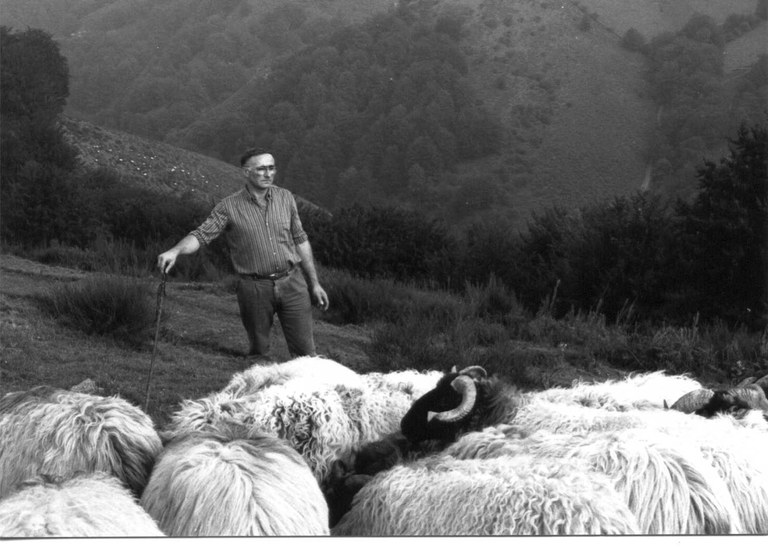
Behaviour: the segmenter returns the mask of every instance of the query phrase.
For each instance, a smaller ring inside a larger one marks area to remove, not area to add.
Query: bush
[[[317,227],[314,234],[313,249],[318,261],[330,267],[342,268],[366,278],[389,277],[405,282],[430,280],[441,283],[450,271],[452,240],[443,227],[436,222],[426,219],[420,214],[390,207],[371,207],[353,206],[338,211],[328,223]]]
[[[394,322],[407,315],[414,314],[419,317],[440,318],[442,324],[446,324],[451,318],[460,315],[463,304],[459,299],[444,292],[424,291],[411,284],[398,283],[390,279],[365,279],[349,272],[332,269],[325,269],[321,274],[322,282],[332,304],[330,310],[324,314],[323,320],[337,324],[361,324],[377,321]]]
[[[621,45],[627,50],[635,52],[644,52],[647,46],[646,38],[634,27],[627,30],[622,38]]]
[[[67,325],[86,333],[112,337],[117,341],[134,347],[139,346],[150,338],[155,318],[155,301],[152,290],[147,282],[136,278],[105,276],[100,276],[88,280],[58,286],[50,291],[41,298],[42,309]]]

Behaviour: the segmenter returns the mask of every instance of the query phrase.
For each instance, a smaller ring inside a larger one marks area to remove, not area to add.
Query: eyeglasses
[[[246,172],[249,172],[256,171],[260,173],[264,173],[270,171],[275,171],[275,165],[266,165],[262,166],[250,167],[244,168]]]

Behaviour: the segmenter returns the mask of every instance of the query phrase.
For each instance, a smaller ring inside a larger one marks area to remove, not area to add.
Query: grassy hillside
[[[64,117],[61,122],[67,139],[78,151],[79,157],[86,168],[102,167],[111,169],[118,173],[122,180],[137,186],[177,195],[186,195],[211,205],[220,199],[242,188],[244,181],[240,168],[214,158],[120,131],[106,129],[85,121]],[[297,195],[297,200],[310,208],[315,206]]]
[[[44,384],[68,388],[89,377],[109,394],[117,394],[139,405],[144,403],[147,377],[152,360],[152,337],[140,347],[131,347],[108,338],[85,334],[60,322],[41,311],[38,299],[56,288],[103,275],[65,268],[45,265],[9,255],[2,255],[0,262],[0,395]],[[154,368],[150,413],[157,422],[163,423],[170,411],[183,399],[200,397],[225,385],[234,373],[244,370],[250,364],[243,356],[248,344],[238,315],[235,295],[220,285],[169,283],[163,305],[165,316]],[[367,330],[356,327],[343,328],[319,321],[316,327],[318,351],[356,370],[366,371],[369,363],[363,348],[370,338]],[[279,326],[273,332],[272,348],[275,359],[287,360],[289,356]],[[147,283],[152,292],[156,291],[157,283],[148,278]]]

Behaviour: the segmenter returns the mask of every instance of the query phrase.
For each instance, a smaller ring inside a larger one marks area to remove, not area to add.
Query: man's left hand
[[[312,288],[312,293],[317,306],[325,312],[329,307],[329,300],[327,295],[324,289],[320,285],[316,285],[316,286]]]

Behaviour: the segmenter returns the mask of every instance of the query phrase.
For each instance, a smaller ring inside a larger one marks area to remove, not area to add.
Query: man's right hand
[[[158,255],[158,261],[157,263],[158,267],[162,273],[167,273],[175,264],[178,255],[178,251],[170,250]]]

